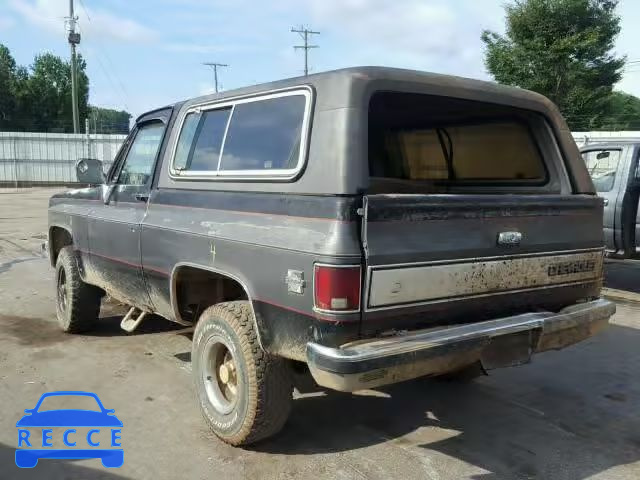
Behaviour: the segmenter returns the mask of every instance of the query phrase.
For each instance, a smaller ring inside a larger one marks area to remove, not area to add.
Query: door
[[[634,192],[635,214],[635,253],[640,253],[640,147],[636,147],[633,157],[632,167],[630,175],[631,175],[630,183],[632,186],[632,191]]]
[[[127,148],[121,155],[111,172],[111,176],[104,202],[95,208],[89,226],[90,250],[93,273],[97,278],[96,283],[117,299],[134,306],[146,309],[152,308],[145,284],[141,265],[140,244],[140,230],[146,211],[153,174],[165,128],[165,122],[159,118],[152,118],[138,123]]]
[[[582,151],[582,155],[591,176],[598,195],[604,199],[603,225],[606,249],[612,251],[623,249],[623,243],[620,226],[621,204],[625,188],[624,184],[625,176],[622,171],[624,166],[624,148],[595,148]]]

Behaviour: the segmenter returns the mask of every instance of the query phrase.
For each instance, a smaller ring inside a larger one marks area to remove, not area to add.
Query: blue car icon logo
[[[18,432],[18,447],[15,453],[16,466],[23,468],[34,468],[40,458],[71,459],[89,459],[100,458],[104,467],[118,468],[123,464],[123,450],[120,444],[122,423],[114,414],[114,410],[105,408],[96,393],[77,391],[57,391],[43,394],[34,408],[25,410],[26,415],[17,422]],[[69,409],[46,410],[42,408],[43,401],[51,397],[66,397],[71,397],[62,399],[65,403],[74,401],[72,397],[81,397],[85,400],[93,398],[98,406],[96,410]],[[64,430],[61,439],[66,448],[53,448],[53,428]],[[85,436],[80,434],[77,429],[90,428]],[[85,439],[88,448],[72,448],[84,443]],[[42,429],[40,436],[37,430]],[[104,448],[107,444],[112,448]]]

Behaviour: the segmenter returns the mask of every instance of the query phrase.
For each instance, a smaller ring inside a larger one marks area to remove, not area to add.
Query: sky
[[[214,61],[230,65],[220,71],[220,83],[224,90],[300,75],[303,70],[303,53],[292,48],[302,40],[289,29],[302,24],[322,33],[312,39],[320,47],[309,52],[312,72],[359,65],[377,65],[416,69],[483,79],[491,79],[484,66],[480,34],[485,29],[504,31],[504,0],[75,0],[79,29],[83,37],[79,49],[86,60],[90,84],[90,104],[99,106],[127,110],[136,116],[148,110],[173,102],[213,91],[213,71],[201,63]],[[0,42],[9,47],[19,65],[30,65],[36,54],[48,51],[67,58],[70,54],[65,32],[65,18],[68,14],[68,0],[0,0]],[[622,0],[619,9],[622,19],[622,31],[617,41],[616,52],[633,60],[640,60],[640,1]],[[617,89],[640,96],[640,70],[640,66],[628,68]]]

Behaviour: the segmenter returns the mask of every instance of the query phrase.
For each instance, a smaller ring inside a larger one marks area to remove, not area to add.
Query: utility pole
[[[75,134],[79,132],[78,92],[77,77],[76,45],[80,43],[80,34],[75,31],[75,29],[77,18],[74,14],[74,0],[69,0],[69,14],[68,21],[69,25],[68,42],[70,44],[71,56],[71,74],[72,96],[73,129]]]
[[[218,83],[218,67],[226,67],[230,66],[228,64],[224,64],[213,62],[204,62],[203,65],[209,66],[213,68],[214,73],[214,77],[215,91],[217,94],[219,92]]]
[[[298,28],[291,28],[291,33],[298,33],[304,41],[304,45],[293,46],[295,50],[304,49],[304,75],[307,76],[308,74],[308,53],[309,49],[315,48],[319,48],[318,45],[309,45],[309,35],[319,35],[320,32],[310,30],[302,26]]]

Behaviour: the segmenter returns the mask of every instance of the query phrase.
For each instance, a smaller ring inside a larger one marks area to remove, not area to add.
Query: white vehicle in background
[[[640,211],[639,207],[640,191],[640,143],[621,142],[619,143],[595,144],[581,149],[582,156],[590,173],[598,195],[604,198],[604,230],[605,242],[607,251],[616,256],[628,258],[640,254]]]

